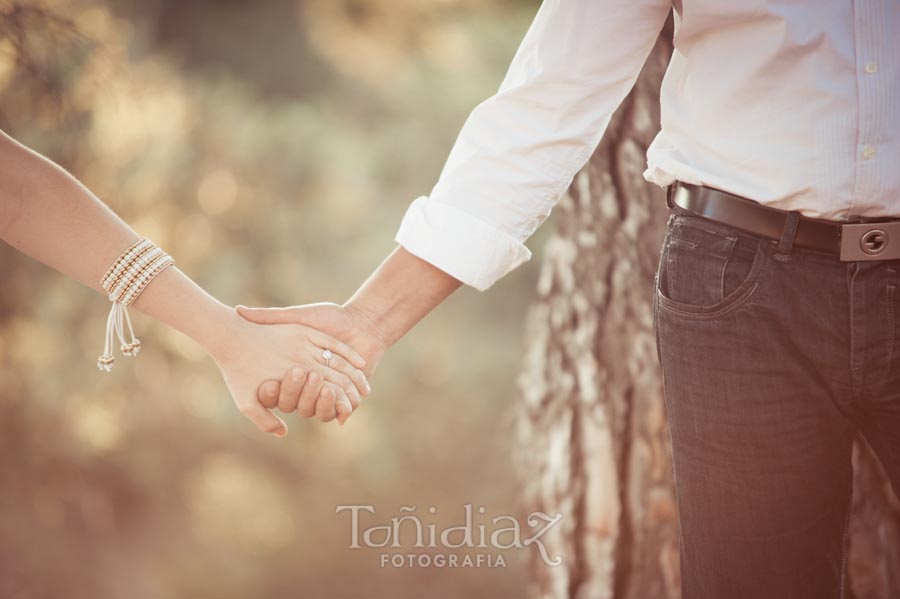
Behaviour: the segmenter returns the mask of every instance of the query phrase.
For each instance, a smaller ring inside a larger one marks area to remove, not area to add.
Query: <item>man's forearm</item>
[[[385,347],[392,345],[451,294],[461,286],[461,282],[440,269],[410,253],[402,247],[397,247],[344,305],[354,316],[362,321],[370,334],[375,335]]]

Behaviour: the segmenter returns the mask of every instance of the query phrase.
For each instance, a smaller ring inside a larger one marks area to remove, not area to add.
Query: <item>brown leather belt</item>
[[[797,246],[839,255],[840,261],[879,260],[891,260],[900,259],[900,218],[859,217],[856,221],[837,221],[807,217],[801,214],[799,220],[793,243]],[[677,181],[667,189],[669,206],[674,203],[703,217],[724,223],[757,235],[771,238],[776,240],[780,239],[789,212],[713,188],[693,185]]]

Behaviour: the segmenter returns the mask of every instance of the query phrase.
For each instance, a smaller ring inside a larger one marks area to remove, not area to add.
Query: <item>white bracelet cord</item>
[[[142,343],[135,337],[127,306],[134,302],[149,282],[175,261],[171,257],[148,240],[144,239],[130,247],[115,261],[101,281],[101,285],[109,294],[109,298],[112,304],[107,320],[106,334],[103,354],[98,359],[97,365],[99,370],[108,372],[112,370],[115,361],[113,349],[117,339],[123,355],[134,356],[138,354]]]

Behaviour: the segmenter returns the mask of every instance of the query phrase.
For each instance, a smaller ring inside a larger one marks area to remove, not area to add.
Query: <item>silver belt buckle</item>
[[[892,221],[860,223],[849,223],[841,225],[841,238],[840,261],[887,260],[900,259],[900,220]]]

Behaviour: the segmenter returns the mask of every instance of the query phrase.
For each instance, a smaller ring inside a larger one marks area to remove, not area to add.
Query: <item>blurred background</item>
[[[372,381],[375,392],[343,428],[288,416],[291,432],[283,441],[262,435],[237,412],[213,363],[192,341],[139,315],[135,324],[145,345],[140,357],[107,375],[96,371],[108,305],[104,298],[3,245],[0,251],[0,597],[138,598],[355,597],[512,597],[523,593],[528,549],[505,551],[503,568],[382,568],[375,549],[350,550],[349,514],[334,514],[337,504],[373,504],[383,525],[403,506],[436,507],[438,525],[461,524],[464,503],[524,519],[511,451],[516,382],[524,346],[523,320],[533,293],[546,225],[530,243],[536,257],[484,294],[466,288],[456,294],[388,354]],[[125,219],[176,257],[181,268],[219,299],[229,304],[284,305],[346,299],[390,250],[404,210],[416,196],[429,193],[466,115],[478,102],[494,92],[540,1],[536,0],[153,0],[0,2],[0,128],[69,169]]]

